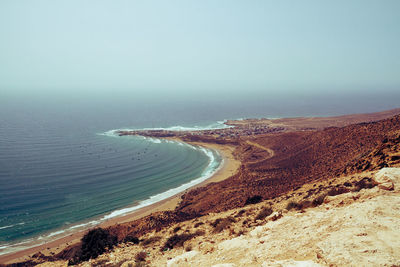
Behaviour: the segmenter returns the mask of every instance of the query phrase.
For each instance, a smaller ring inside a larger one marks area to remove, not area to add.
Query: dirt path
[[[247,140],[246,143],[250,145],[258,148],[268,152],[270,154],[268,158],[272,158],[275,155],[273,150],[269,148],[266,147],[254,142],[250,141]]]

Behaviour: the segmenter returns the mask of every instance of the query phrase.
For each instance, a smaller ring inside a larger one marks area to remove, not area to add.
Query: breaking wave
[[[209,162],[207,166],[200,175],[196,178],[175,188],[170,189],[164,192],[151,196],[144,200],[140,201],[137,205],[116,210],[103,216],[103,217],[78,224],[67,225],[62,229],[43,234],[35,238],[26,239],[22,242],[1,244],[0,249],[0,255],[17,251],[40,245],[55,239],[56,238],[61,238],[69,235],[77,231],[85,230],[100,224],[110,219],[131,213],[139,209],[156,203],[166,199],[184,191],[208,179],[219,170],[222,165],[223,160],[217,151],[198,146],[191,145],[180,141],[160,139],[147,137],[138,137],[144,139],[147,141],[158,144],[163,142],[168,143],[173,143],[180,146],[187,146],[192,149],[200,151],[206,155],[209,159]],[[8,225],[0,227],[0,229],[10,228],[25,223],[17,223],[19,224]],[[104,133],[104,135],[115,137],[116,135],[114,130]]]

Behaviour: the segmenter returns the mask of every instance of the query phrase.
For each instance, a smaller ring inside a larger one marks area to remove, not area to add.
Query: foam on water
[[[0,246],[0,255],[17,251],[44,244],[49,241],[54,240],[54,237],[61,238],[66,236],[72,233],[76,232],[76,230],[84,230],[97,225],[98,225],[105,220],[101,219],[99,220],[93,220],[85,223],[74,225],[68,228],[63,229],[48,233],[49,234],[41,235],[36,238],[32,238],[16,243],[7,243]]]
[[[160,139],[153,138],[147,137],[145,138],[148,142],[149,141],[153,143],[158,144],[162,142]]]
[[[2,229],[10,228],[16,226],[25,224],[26,223],[22,222],[20,223],[19,223],[11,225],[4,226],[0,227],[0,231]]]
[[[70,229],[82,228],[88,226],[96,225],[98,222],[99,221],[92,221],[87,223],[75,225],[69,228]]]
[[[180,125],[175,126],[154,128],[150,128],[136,129],[137,130],[159,130],[178,131],[195,131],[206,130],[221,129],[233,127],[225,124],[226,120],[222,121],[218,121],[214,123],[210,124],[206,126],[196,126],[196,125],[191,127],[185,126],[178,126]]]
[[[210,124],[206,126],[179,126],[181,125],[167,127],[145,128],[122,128],[110,130],[103,133],[99,133],[102,135],[111,136],[115,137],[116,136],[120,136],[116,133],[119,131],[134,131],[147,130],[145,131],[154,130],[176,131],[193,131],[210,130],[223,129],[227,128],[231,128],[234,126],[226,125],[227,120],[222,120],[224,121],[218,121],[214,123]]]
[[[114,211],[109,214],[104,216],[101,220],[109,220],[109,219],[130,213],[139,209],[153,204],[166,199],[184,191],[189,188],[194,186],[210,178],[213,174],[217,172],[222,165],[223,162],[220,163],[215,157],[214,153],[219,153],[216,151],[212,151],[208,149],[201,147],[197,147],[187,144],[189,146],[195,149],[198,149],[204,153],[209,159],[209,163],[208,165],[201,175],[201,176],[193,180],[178,187],[170,189],[162,193],[152,196],[149,198],[138,203],[138,205]]]
[[[218,160],[220,159],[218,152],[198,146],[194,146],[187,143],[178,141],[145,137],[138,137],[150,142],[158,144],[163,142],[168,143],[174,143],[180,146],[186,146],[192,149],[200,151],[206,155],[209,159],[209,163],[200,176],[190,181],[175,188],[170,189],[166,191],[152,196],[140,202],[134,206],[116,210],[100,218],[84,223],[77,224],[42,235],[36,238],[31,238],[18,243],[8,243],[0,245],[0,255],[17,251],[31,247],[43,244],[55,238],[61,238],[79,230],[83,230],[88,229],[112,218],[124,215],[166,199],[175,195],[206,180],[219,170],[223,162]],[[116,130],[112,130],[101,134],[112,137],[120,137],[116,134]],[[10,228],[25,223],[19,223],[17,224],[0,227],[0,229]]]
[[[124,128],[120,128],[122,129],[114,129],[106,131],[107,132],[98,133],[98,135],[102,135],[110,137],[121,137],[116,133],[119,131],[130,131],[133,129]]]
[[[51,237],[62,234],[63,233],[67,231],[65,230],[61,230],[59,231],[53,232],[46,236],[47,237]]]
[[[32,247],[35,245],[28,245],[35,240],[31,238],[29,239],[28,239],[18,243],[9,244],[7,243],[0,246],[0,255],[2,255],[8,253],[14,252]],[[44,243],[46,242],[41,242],[43,243],[39,243],[39,245]]]

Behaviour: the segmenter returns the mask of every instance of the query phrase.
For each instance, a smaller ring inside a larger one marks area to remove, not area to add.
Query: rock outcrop
[[[377,172],[374,178],[379,187],[380,188],[386,190],[394,190],[395,188],[395,184],[400,185],[400,169],[398,168],[384,168]]]
[[[399,266],[400,261],[400,173],[400,168],[385,168],[373,174],[367,172],[354,176],[338,177],[335,185],[323,180],[314,186],[306,185],[294,192],[306,192],[315,187],[337,188],[344,184],[357,184],[367,178],[379,186],[351,187],[349,191],[330,196],[328,203],[323,203],[317,206],[288,211],[285,209],[274,212],[260,221],[257,215],[268,205],[277,211],[284,200],[274,202],[268,201],[250,205],[245,208],[209,215],[186,222],[181,222],[159,232],[154,232],[144,236],[140,244],[121,244],[112,251],[92,261],[79,264],[86,267],[97,266],[166,266],[170,267],[197,266],[225,267],[256,266],[274,267],[279,266],[305,266],[309,267],[334,266]],[[185,242],[182,247],[175,247],[170,250],[159,250],[169,235],[180,235],[197,230],[201,232],[198,236]],[[230,223],[221,231],[215,232],[215,222],[228,219]],[[44,263],[38,266],[66,266],[67,262]],[[144,240],[154,240],[149,243]],[[144,254],[140,260],[138,256]],[[292,196],[298,198],[297,194]]]

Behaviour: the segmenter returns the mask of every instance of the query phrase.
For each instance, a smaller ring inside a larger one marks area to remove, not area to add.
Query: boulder
[[[378,187],[384,190],[393,190],[395,189],[395,185],[400,183],[400,168],[383,168],[375,174],[374,179],[375,181],[378,185]]]

